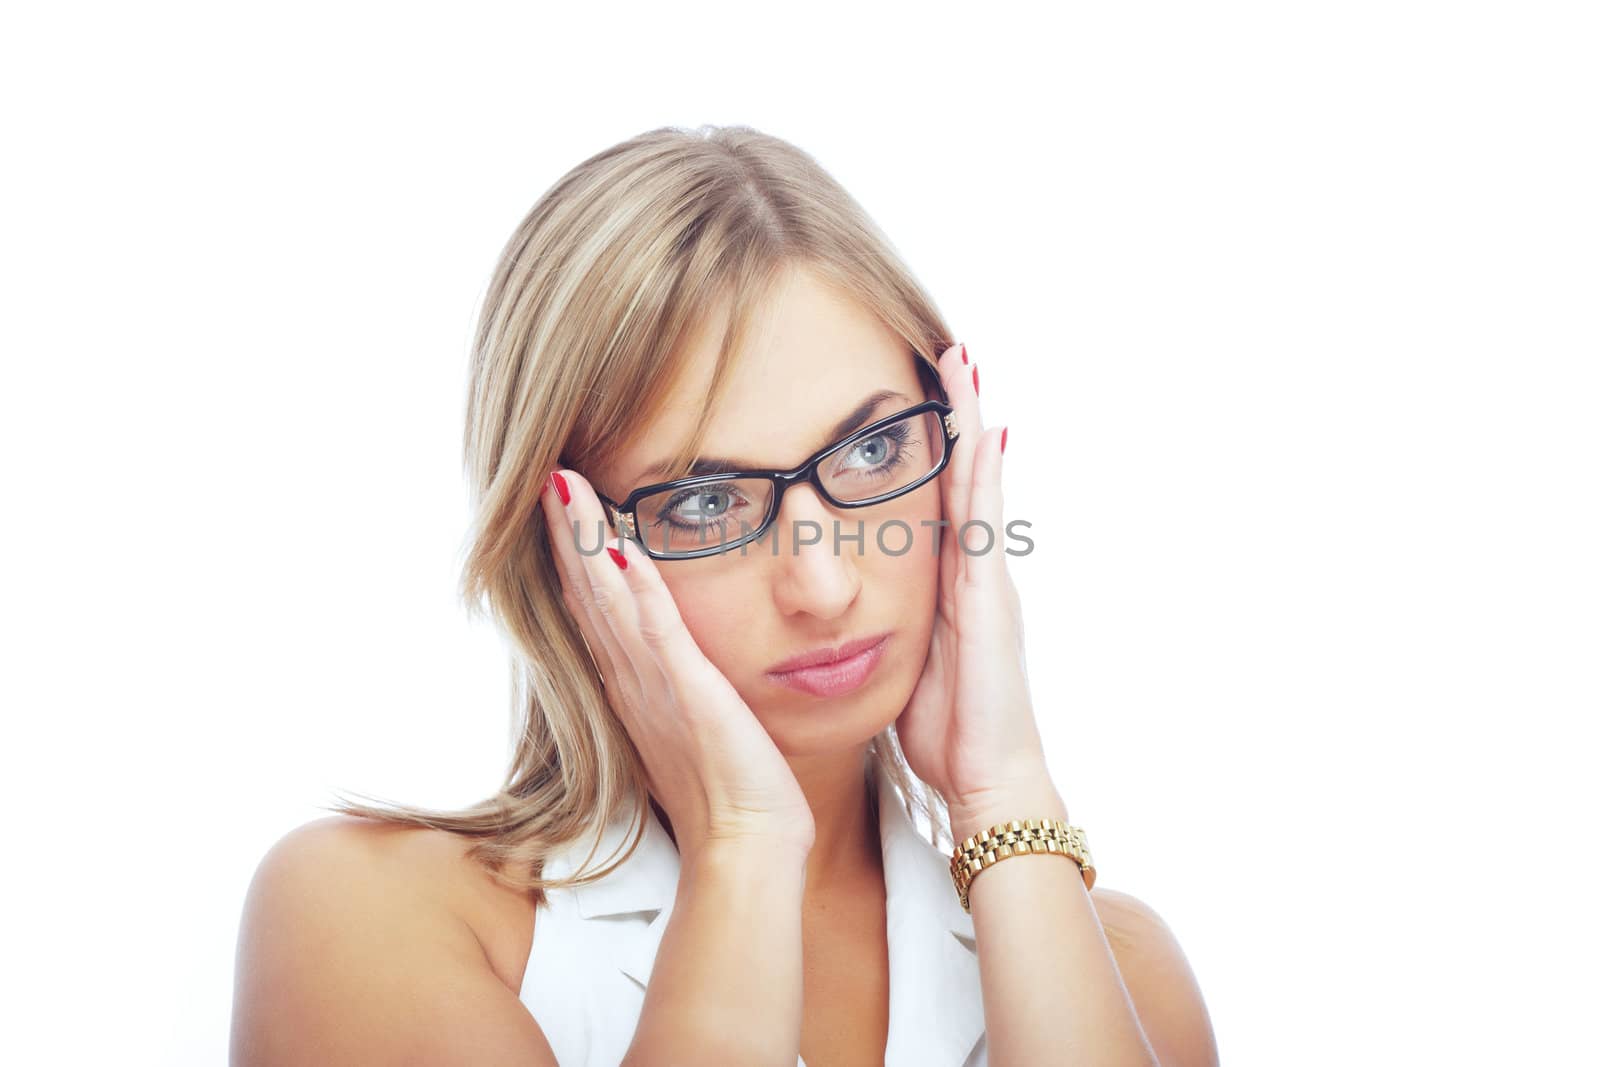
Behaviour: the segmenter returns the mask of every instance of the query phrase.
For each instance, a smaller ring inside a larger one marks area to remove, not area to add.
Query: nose
[[[852,537],[857,523],[841,521],[810,485],[796,485],[786,492],[771,536],[777,537],[776,556],[772,561],[775,578],[773,596],[784,615],[809,614],[824,619],[837,617],[849,609],[860,591],[861,581],[854,554],[865,549]]]

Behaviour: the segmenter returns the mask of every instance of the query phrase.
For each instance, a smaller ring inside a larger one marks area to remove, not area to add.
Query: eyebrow
[[[818,445],[818,452],[828,444],[834,443],[871,421],[871,415],[883,402],[894,399],[909,401],[905,394],[892,389],[884,389],[872,393],[835,424],[825,442]],[[730,473],[749,470],[769,469],[754,461],[736,457],[707,456],[693,461],[684,477]],[[639,485],[648,484],[651,478],[667,473],[671,463],[663,461],[650,466],[639,475]]]

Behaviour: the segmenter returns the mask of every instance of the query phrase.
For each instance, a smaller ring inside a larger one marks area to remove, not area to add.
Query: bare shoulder
[[[260,861],[246,896],[238,938],[231,1059],[236,1064],[408,1062],[555,1063],[550,1047],[515,992],[531,934],[531,904],[493,880],[465,855],[467,842],[456,835],[339,815],[306,822],[279,839]]]
[[[1141,1022],[1163,1067],[1215,1067],[1219,1060],[1214,1033],[1201,990],[1174,932],[1154,909],[1136,896],[1097,885],[1089,894]]]
[[[327,838],[326,847],[341,849],[354,856],[373,877],[401,882],[429,909],[447,911],[471,930],[497,977],[514,993],[520,991],[530,950],[535,914],[531,897],[500,882],[469,855],[470,839],[442,830],[401,827],[358,818],[335,816],[310,822],[292,833]]]

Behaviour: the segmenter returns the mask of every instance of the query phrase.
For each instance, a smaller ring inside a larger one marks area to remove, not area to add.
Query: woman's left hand
[[[952,832],[958,841],[1000,819],[1065,815],[1036,809],[1060,804],[1048,773],[1027,682],[1019,595],[1007,568],[1001,480],[1004,429],[984,430],[978,409],[977,364],[963,362],[963,347],[957,344],[942,355],[937,363],[960,433],[949,463],[939,478],[945,526],[940,527],[939,597],[928,656],[921,678],[895,726],[910,769],[949,801]]]

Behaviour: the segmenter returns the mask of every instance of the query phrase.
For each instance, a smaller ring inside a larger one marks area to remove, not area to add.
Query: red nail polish
[[[974,364],[972,372],[973,383],[975,394],[976,395],[979,389],[978,369]]]
[[[1002,434],[1000,446],[1002,453],[1004,453],[1006,445],[1008,431],[1008,427],[1002,428]]]
[[[961,344],[961,351],[962,361],[965,366],[969,361],[966,347],[964,343]]]
[[[617,549],[611,546],[607,546],[607,551],[620,570],[626,570],[628,565],[625,556]]]
[[[551,471],[550,480],[554,486],[559,497],[563,505],[570,505],[570,492],[565,480],[558,471]]]

